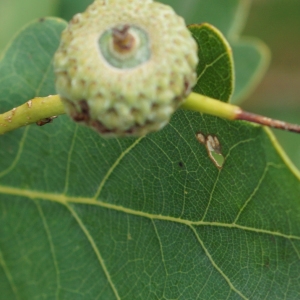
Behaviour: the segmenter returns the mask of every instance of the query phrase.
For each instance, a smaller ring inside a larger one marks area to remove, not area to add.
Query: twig
[[[53,116],[57,116],[66,113],[60,97],[57,94],[52,96],[44,97],[38,97],[31,100],[20,106],[0,115],[0,135],[18,128],[35,123],[41,124],[48,123],[44,120],[50,120],[54,118]],[[293,132],[300,133],[300,125],[292,124],[277,120],[275,120],[262,116],[243,111],[240,107],[230,104],[195,93],[191,93],[181,107],[181,108],[200,112],[231,120],[242,120],[257,123],[263,125]]]
[[[54,116],[60,115],[65,113],[65,110],[60,98],[57,94],[53,96],[43,97],[38,97],[33,99],[18,107],[14,108],[6,113],[0,114],[0,135],[5,133],[27,125],[33,124],[45,119],[50,119]]]

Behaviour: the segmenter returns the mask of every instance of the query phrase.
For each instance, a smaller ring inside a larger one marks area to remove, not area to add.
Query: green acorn
[[[68,26],[62,34],[61,43],[55,55],[54,64],[56,76],[56,88],[62,99],[68,113],[75,121],[84,123],[106,136],[143,135],[160,129],[168,123],[172,114],[182,103],[196,82],[197,46],[182,18],[175,14],[171,7],[149,0],[96,0],[84,13],[75,15]]]

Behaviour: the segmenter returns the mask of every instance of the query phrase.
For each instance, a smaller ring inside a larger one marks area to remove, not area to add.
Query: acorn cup
[[[174,12],[172,8],[157,2],[141,0],[117,0],[109,1],[97,0],[83,13],[75,15],[62,35],[60,45],[54,57],[54,67],[56,75],[56,88],[63,101],[67,113],[77,122],[83,123],[93,128],[103,135],[108,136],[138,136],[162,129],[169,121],[171,116],[189,94],[197,79],[195,70],[198,63],[197,50],[197,45],[186,26],[184,20]]]

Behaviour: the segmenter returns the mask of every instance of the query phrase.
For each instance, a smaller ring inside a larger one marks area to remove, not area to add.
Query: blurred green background
[[[242,104],[243,108],[251,111],[287,121],[300,124],[300,0],[253,0],[249,15],[243,35],[255,36],[261,38],[270,48],[272,57],[270,66],[263,79],[256,89]],[[284,132],[277,130],[273,130],[279,141],[299,169],[300,167],[300,136],[294,133]]]
[[[250,0],[251,4],[248,18],[242,36],[254,36],[263,40],[270,48],[272,55],[271,65],[263,79],[254,92],[245,99],[241,106],[250,111],[296,123],[300,123],[300,25],[300,0]],[[17,31],[30,20],[44,16],[57,15],[69,18],[77,11],[83,10],[87,4],[92,2],[92,0],[75,1],[71,0],[0,0],[0,52]],[[273,130],[278,139],[296,165],[300,168],[300,135]],[[199,6],[203,4],[203,0],[180,0],[178,12],[194,22],[195,16],[195,10],[189,8],[199,1]],[[171,4],[177,1],[162,1]]]

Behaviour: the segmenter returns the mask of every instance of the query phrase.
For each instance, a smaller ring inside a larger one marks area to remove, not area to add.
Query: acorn
[[[198,62],[197,45],[186,26],[184,20],[173,11],[172,7],[148,0],[96,0],[85,12],[74,16],[62,34],[60,45],[54,57],[54,68],[56,76],[56,88],[63,101],[67,113],[77,122],[83,123],[93,128],[103,135],[115,137],[122,136],[139,136],[162,129],[169,121],[172,114],[182,103],[196,83],[197,78],[195,70]]]

